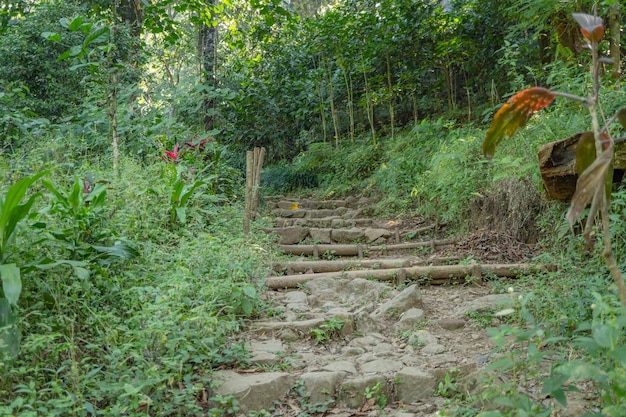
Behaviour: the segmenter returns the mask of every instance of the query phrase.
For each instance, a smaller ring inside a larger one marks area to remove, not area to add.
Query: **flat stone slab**
[[[407,367],[396,373],[395,380],[397,381],[395,385],[397,400],[404,403],[413,403],[433,396],[438,384],[436,377],[432,374],[422,369],[415,367]]]
[[[240,411],[246,413],[253,411],[265,410],[269,409],[274,405],[274,401],[287,395],[295,382],[295,378],[287,372],[262,372],[251,374],[240,374],[234,371],[227,370],[215,372],[215,379],[222,382],[215,389],[216,394],[223,396],[232,395],[234,399],[239,401]],[[212,408],[219,405],[211,404]]]

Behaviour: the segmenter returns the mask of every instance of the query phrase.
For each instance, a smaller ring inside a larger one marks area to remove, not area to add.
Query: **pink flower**
[[[179,156],[179,147],[178,143],[177,143],[174,148],[173,151],[165,151],[165,156],[170,159],[174,161],[177,161]]]

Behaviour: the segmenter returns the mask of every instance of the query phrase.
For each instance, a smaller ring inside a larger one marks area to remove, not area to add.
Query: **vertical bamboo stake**
[[[254,160],[253,183],[252,195],[251,210],[251,215],[250,217],[253,222],[255,220],[258,207],[259,203],[260,185],[261,173],[263,162],[266,151],[264,147],[260,148],[254,148]]]
[[[243,231],[246,236],[249,232],[250,228],[252,192],[253,186],[253,171],[254,155],[253,151],[248,151],[246,155],[246,177],[245,200],[244,220]]]

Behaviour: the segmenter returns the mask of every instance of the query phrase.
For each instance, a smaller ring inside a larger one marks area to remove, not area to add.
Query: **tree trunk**
[[[141,34],[145,13],[142,7],[142,0],[120,0],[117,8],[117,12],[124,22],[130,25],[133,38],[138,40]]]
[[[613,70],[611,75],[616,79],[620,77],[621,73],[621,67],[620,36],[621,25],[620,2],[617,1],[609,7],[609,30],[610,34],[609,38],[610,46],[610,55],[614,62],[613,65]]]
[[[205,93],[202,109],[204,131],[209,131],[214,128],[216,112],[215,99],[211,90],[217,87],[216,73],[217,59],[216,55],[218,38],[217,25],[208,25],[204,22],[199,30],[198,39],[198,51],[201,61],[202,76],[205,84],[209,87],[209,91]],[[214,0],[210,0],[212,7]]]

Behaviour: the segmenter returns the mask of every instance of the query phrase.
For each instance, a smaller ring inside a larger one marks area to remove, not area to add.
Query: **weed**
[[[366,399],[372,401],[373,405],[378,405],[380,409],[384,409],[387,405],[388,401],[387,397],[384,392],[384,387],[382,383],[378,381],[374,386],[370,387],[366,387],[364,395]]]

